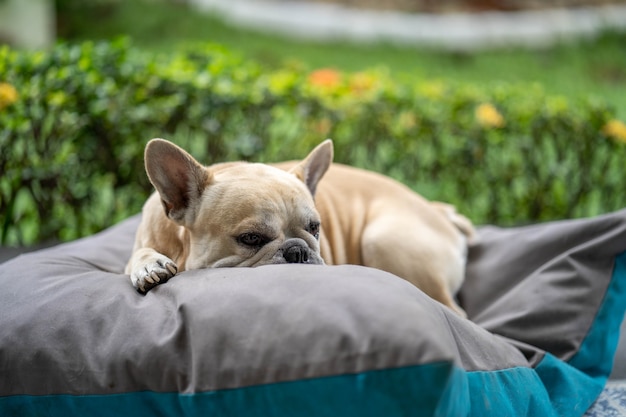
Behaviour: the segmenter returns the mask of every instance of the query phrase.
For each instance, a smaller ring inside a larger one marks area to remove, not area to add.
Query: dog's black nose
[[[299,245],[295,245],[285,249],[283,255],[287,263],[307,263],[309,259],[308,257],[308,253],[307,249]]]

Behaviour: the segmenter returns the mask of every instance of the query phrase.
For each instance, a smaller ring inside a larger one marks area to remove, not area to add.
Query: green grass
[[[362,45],[345,42],[328,43],[301,41],[229,26],[217,17],[195,12],[180,4],[157,1],[128,0],[116,3],[108,12],[85,13],[71,16],[67,21],[68,40],[107,39],[122,35],[128,35],[136,45],[150,50],[166,52],[186,47],[195,42],[216,42],[270,67],[275,67],[292,60],[298,61],[310,68],[329,67],[350,71],[382,66],[388,67],[393,77],[433,78],[483,84],[506,82],[540,83],[548,93],[562,95],[572,99],[591,97],[614,104],[620,118],[626,119],[626,33],[607,33],[594,40],[572,40],[547,49],[533,50],[516,48],[472,53],[454,53],[422,48],[403,47],[385,44]]]

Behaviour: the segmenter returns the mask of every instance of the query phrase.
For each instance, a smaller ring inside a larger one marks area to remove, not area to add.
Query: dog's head
[[[332,162],[333,154],[332,142],[327,140],[320,144],[303,160],[288,172],[265,164],[240,162],[219,164],[207,167],[201,165],[183,149],[163,139],[152,139],[145,149],[145,165],[150,180],[160,195],[166,215],[172,220],[188,230],[190,239],[186,269],[213,267],[257,266],[268,264],[295,263],[323,264],[319,247],[320,217],[314,205],[314,197],[317,185]]]

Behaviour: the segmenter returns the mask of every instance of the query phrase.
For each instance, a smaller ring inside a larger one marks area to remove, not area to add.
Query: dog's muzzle
[[[294,238],[286,241],[281,247],[279,251],[284,259],[286,263],[296,264],[317,263],[311,258],[310,253],[310,249],[304,240],[298,238]]]

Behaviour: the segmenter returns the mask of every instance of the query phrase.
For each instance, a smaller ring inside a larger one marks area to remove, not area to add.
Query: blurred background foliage
[[[137,47],[157,53],[167,53],[192,48],[197,43],[212,42],[217,43],[271,68],[277,68],[287,64],[301,64],[310,69],[331,67],[347,71],[358,71],[368,68],[385,66],[394,78],[410,79],[435,79],[456,80],[483,85],[504,82],[539,82],[549,94],[557,94],[576,99],[591,96],[612,103],[622,118],[626,118],[626,33],[606,33],[597,38],[583,38],[565,39],[554,47],[532,48],[514,47],[472,52],[462,51],[445,51],[433,48],[412,47],[381,43],[358,44],[347,42],[323,42],[305,41],[268,34],[227,24],[217,15],[197,12],[182,0],[94,0],[87,2],[76,0],[57,0],[59,38],[73,41],[113,39],[121,35],[129,36]],[[492,1],[491,4],[510,3],[505,1]]]
[[[67,41],[45,51],[29,51],[0,47],[0,241],[4,245],[25,245],[49,239],[66,240],[88,235],[138,212],[151,190],[143,169],[143,147],[151,137],[164,137],[180,144],[205,164],[234,159],[269,161],[300,158],[327,136],[335,140],[336,160],[391,175],[429,198],[451,202],[478,224],[514,225],[553,219],[594,215],[625,206],[623,166],[626,154],[625,95],[626,35],[606,34],[597,39],[564,43],[545,50],[518,49],[457,53],[382,45],[300,42],[229,27],[216,16],[198,14],[182,3],[156,0],[98,1],[57,0],[58,34]]]

